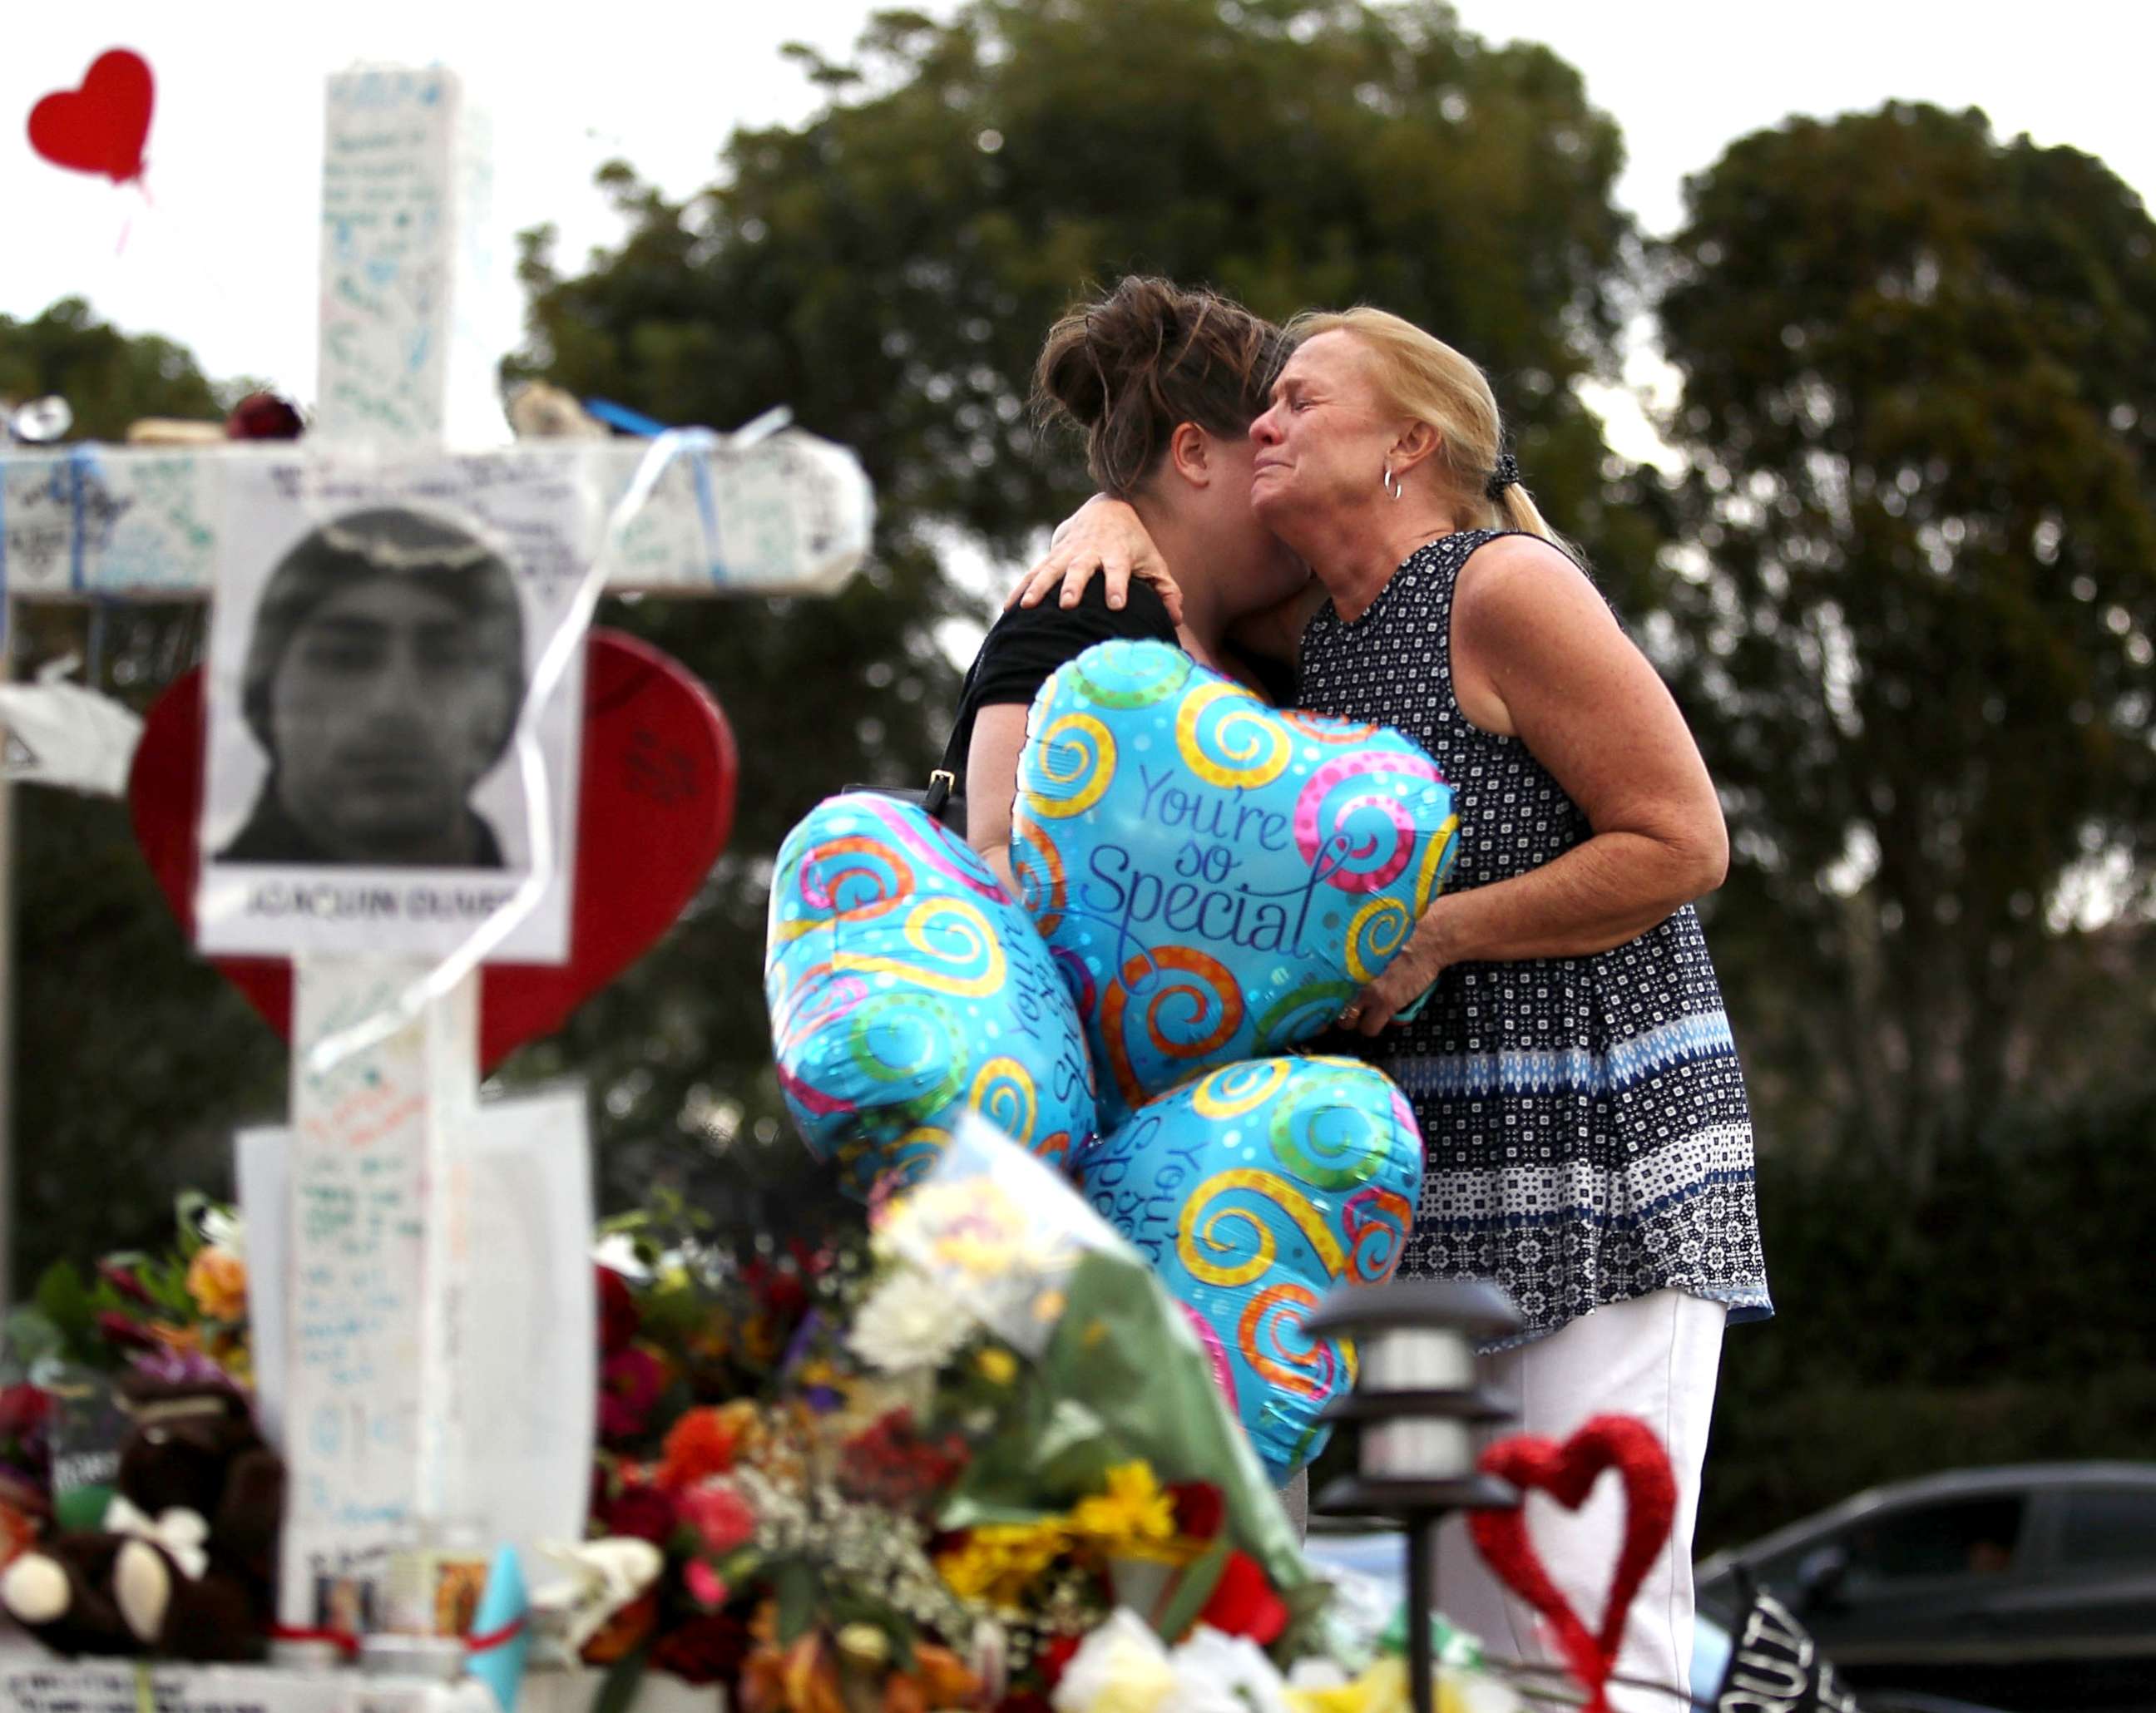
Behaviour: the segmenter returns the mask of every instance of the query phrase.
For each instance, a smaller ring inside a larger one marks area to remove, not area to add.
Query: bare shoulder
[[[1618,628],[1606,602],[1579,565],[1552,543],[1528,534],[1507,534],[1474,549],[1461,570],[1455,590],[1456,623],[1465,628],[1503,631],[1524,624]]]

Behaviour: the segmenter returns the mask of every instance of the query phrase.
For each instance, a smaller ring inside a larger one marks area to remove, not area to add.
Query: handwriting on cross
[[[475,265],[470,207],[484,189],[488,160],[452,73],[376,69],[331,78],[327,97],[318,426],[300,445],[177,450],[84,447],[0,454],[0,596],[39,599],[208,594],[262,552],[265,495],[326,504],[324,495],[372,490],[485,511],[489,494],[561,496],[493,510],[508,529],[537,517],[521,547],[562,555],[610,589],[670,592],[826,592],[841,585],[865,554],[872,509],[865,478],[850,452],[803,433],[778,432],[747,444],[706,433],[660,442],[551,442],[451,453],[461,427],[492,418],[493,351],[475,348],[458,311]],[[477,1100],[476,973],[418,959],[318,954],[297,957],[290,1130],[281,1177],[284,1292],[256,1318],[283,1329],[264,1364],[291,1472],[280,1613],[287,1623],[314,1624],[321,1578],[377,1572],[388,1552],[439,1527],[470,1496],[470,1363],[479,1314],[469,1300],[472,1177],[483,1116]],[[588,618],[588,598],[565,621],[574,636]],[[562,1388],[561,1370],[529,1381]],[[487,1385],[515,1384],[495,1366]]]

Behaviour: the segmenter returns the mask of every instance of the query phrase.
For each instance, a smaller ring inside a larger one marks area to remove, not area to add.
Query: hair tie
[[[1508,452],[1499,454],[1485,488],[1486,496],[1493,500],[1498,500],[1507,488],[1518,485],[1521,480],[1519,466],[1513,454]]]

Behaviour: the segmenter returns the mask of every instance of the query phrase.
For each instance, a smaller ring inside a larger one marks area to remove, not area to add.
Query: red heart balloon
[[[1666,1451],[1650,1428],[1634,1417],[1605,1415],[1592,1418],[1562,1444],[1543,1436],[1517,1435],[1499,1440],[1484,1451],[1479,1467],[1522,1490],[1546,1491],[1568,1509],[1578,1510],[1604,1470],[1617,1469],[1628,1500],[1625,1531],[1599,1634],[1592,1635],[1549,1577],[1527,1532],[1524,1507],[1476,1510],[1470,1516],[1470,1532],[1481,1555],[1501,1579],[1551,1623],[1568,1664],[1589,1695],[1589,1713],[1607,1713],[1606,1685],[1619,1654],[1626,1618],[1642,1582],[1671,1532],[1676,1502],[1674,1475]]]
[[[140,178],[144,169],[143,152],[154,105],[154,80],[148,64],[131,51],[119,49],[105,53],[91,64],[80,89],[47,95],[33,106],[28,120],[28,137],[33,149],[45,159],[68,169],[105,175],[117,183]]]
[[[488,964],[480,973],[481,1068],[490,1070],[519,1044],[557,1031],[581,1003],[619,975],[667,931],[707,875],[730,835],[737,781],[737,748],[722,711],[702,685],[670,657],[630,637],[596,629],[588,639],[570,959],[564,966]],[[164,895],[192,941],[203,772],[204,712],[200,669],[177,680],[151,709],[131,768],[130,803],[136,834]],[[233,957],[212,960],[273,1027],[290,1039],[292,979],[289,960]]]

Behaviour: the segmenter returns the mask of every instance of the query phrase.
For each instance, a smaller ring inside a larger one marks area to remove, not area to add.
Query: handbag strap
[[[954,721],[939,766],[932,771],[921,804],[929,814],[940,820],[943,809],[956,790],[963,758],[958,752],[958,736],[963,721]],[[963,710],[968,705],[981,659],[978,654],[964,679],[957,706]]]

